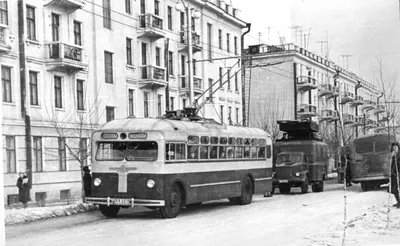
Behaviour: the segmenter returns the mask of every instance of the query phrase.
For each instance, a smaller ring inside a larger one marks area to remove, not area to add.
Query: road
[[[31,223],[24,225],[6,227],[6,244],[11,246],[34,245],[110,245],[114,246],[125,245],[213,245],[224,246],[253,244],[251,245],[341,245],[343,233],[344,195],[343,186],[331,180],[325,185],[325,191],[321,193],[313,193],[301,194],[299,188],[293,188],[291,194],[285,195],[279,193],[270,198],[265,198],[258,195],[254,197],[252,204],[245,206],[230,205],[227,200],[206,203],[197,208],[184,209],[176,219],[160,219],[158,211],[136,208],[121,210],[117,218],[113,219],[104,218],[99,212],[89,213]],[[400,243],[400,209],[391,209],[389,214],[390,222],[386,228],[387,214],[387,204],[394,201],[388,201],[389,196],[385,188],[369,192],[362,192],[359,185],[354,185],[346,191],[347,201],[347,215],[348,227],[346,233],[346,245],[365,245],[377,243]]]

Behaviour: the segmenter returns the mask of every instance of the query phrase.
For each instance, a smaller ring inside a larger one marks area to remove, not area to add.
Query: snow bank
[[[38,207],[27,208],[25,209],[15,209],[5,210],[5,225],[11,225],[30,222],[57,217],[65,216],[69,216],[73,214],[96,210],[98,208],[92,204],[82,203],[67,205],[60,206]]]

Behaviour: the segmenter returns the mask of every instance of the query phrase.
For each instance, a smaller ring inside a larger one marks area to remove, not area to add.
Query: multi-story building
[[[222,1],[182,0],[183,8],[178,8],[176,0],[141,0],[137,1],[85,0],[24,0],[14,1],[0,1],[0,60],[2,83],[3,168],[5,185],[5,198],[9,205],[16,202],[18,191],[15,185],[19,172],[30,169],[32,174],[31,200],[47,198],[48,200],[67,199],[81,196],[81,165],[90,165],[90,133],[97,126],[113,119],[131,117],[160,117],[168,110],[176,110],[189,106],[196,98],[201,103],[210,94],[206,90],[229,70],[231,77],[200,111],[203,116],[226,124],[241,122],[241,78],[238,65],[234,59],[218,59],[240,56],[241,36],[245,23],[238,18],[238,10]],[[189,85],[193,80],[193,98]],[[188,33],[192,38],[192,42],[188,42]]]
[[[365,81],[356,75],[336,65],[331,61],[292,44],[279,46],[261,45],[250,46],[247,51],[245,79],[246,94],[245,99],[245,111],[249,125],[267,129],[274,137],[278,137],[279,128],[276,124],[276,120],[310,119],[319,123],[322,137],[331,139],[337,136],[340,122],[338,112],[343,114],[344,133],[346,140],[362,135],[374,132],[383,126],[382,119],[386,110],[383,104],[379,104],[379,99],[383,94],[373,85]]]

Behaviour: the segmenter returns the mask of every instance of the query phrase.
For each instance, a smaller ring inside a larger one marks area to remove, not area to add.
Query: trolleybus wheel
[[[301,191],[304,195],[304,193],[308,193],[309,185],[308,178],[307,176],[305,180],[301,185]]]
[[[367,191],[371,190],[371,185],[367,182],[361,182],[361,187],[363,191]]]
[[[168,191],[165,201],[165,205],[164,207],[160,207],[160,211],[162,218],[175,218],[180,212],[182,201],[182,195],[179,187],[175,184],[174,183]]]
[[[280,193],[285,194],[286,194],[290,193],[291,187],[290,185],[279,185],[279,189]]]
[[[99,208],[102,214],[107,217],[115,218],[117,215],[120,209],[120,207],[118,206],[111,206],[103,205],[99,205]]]
[[[251,203],[252,202],[253,192],[253,185],[252,181],[249,176],[246,176],[243,181],[242,190],[241,196],[240,196],[239,200],[239,204],[242,205],[246,205]]]

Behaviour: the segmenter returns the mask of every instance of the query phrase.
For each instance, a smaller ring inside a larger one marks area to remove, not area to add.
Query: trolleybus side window
[[[210,159],[217,159],[218,157],[218,137],[211,137],[210,140],[211,145],[210,148]]]
[[[229,159],[231,159],[235,158],[235,145],[236,143],[235,138],[230,138],[232,137],[228,138],[228,144],[229,146],[227,148],[227,155]]]
[[[243,157],[243,151],[244,149],[242,145],[243,145],[243,138],[237,138],[237,139],[236,143],[237,141],[236,154],[236,158],[238,159],[242,159]]]
[[[227,138],[225,137],[220,137],[219,155],[219,159],[226,159],[226,153],[227,147],[225,146],[223,146],[227,144]]]
[[[251,140],[249,138],[245,138],[244,141],[245,146],[244,149],[244,158],[250,158],[250,146],[248,145],[251,145]]]
[[[250,149],[250,151],[251,155],[250,153],[251,158],[255,158],[253,159],[257,158],[258,141],[257,139],[252,139],[252,145]]]
[[[259,143],[260,147],[259,145],[258,158],[260,158],[265,159],[266,155],[266,140],[264,139],[259,139]]]
[[[367,141],[369,142],[358,142],[356,145],[356,152],[359,153],[364,153],[373,152],[373,142],[371,141]]]
[[[166,146],[166,160],[182,160],[186,159],[185,150],[186,152],[186,147],[184,143],[167,143]]]
[[[202,136],[200,139],[201,146],[200,147],[200,159],[207,159],[209,158],[208,153],[209,155],[209,137],[205,136]]]
[[[389,151],[389,147],[390,145],[388,141],[376,141],[375,144],[375,152],[385,152]]]
[[[197,136],[188,136],[188,144],[187,149],[188,155],[187,159],[192,160],[199,159],[199,137]]]
[[[271,145],[267,145],[266,148],[267,152],[267,156],[266,156],[269,160],[271,157],[271,151],[272,153],[271,149]]]

